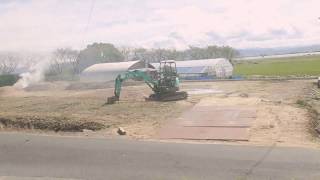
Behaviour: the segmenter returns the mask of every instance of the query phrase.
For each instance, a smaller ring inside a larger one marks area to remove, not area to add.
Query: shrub
[[[11,86],[15,84],[19,79],[20,77],[18,75],[14,74],[3,74],[5,75],[0,75],[0,87],[5,86]]]

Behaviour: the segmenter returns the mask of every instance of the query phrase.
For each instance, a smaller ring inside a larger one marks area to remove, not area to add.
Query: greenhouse
[[[194,79],[194,80],[222,78],[228,78],[232,76],[233,70],[233,66],[228,60],[223,58],[213,59],[194,60],[180,61],[176,61],[177,71],[181,79]],[[129,62],[106,63],[92,65],[84,70],[81,75],[81,80],[90,81],[107,81],[114,80],[118,74],[124,73],[129,70],[138,69],[150,68],[155,69],[159,67],[159,63],[151,63],[153,64],[147,63],[147,64],[143,61],[127,61]]]
[[[195,60],[181,61],[177,61],[177,71],[181,78],[188,79],[206,79],[223,78],[227,78],[232,77],[233,71],[233,67],[229,60],[223,58],[220,58],[216,59],[211,59]]]
[[[80,77],[82,81],[109,81],[114,80],[117,76],[118,75],[125,72],[129,70],[138,69],[143,69],[147,67],[148,68],[155,69],[155,67],[150,64],[147,64],[143,61],[129,61],[127,62],[106,63],[95,64],[87,68],[81,73],[81,77]]]
[[[210,59],[194,60],[180,61],[176,61],[177,71],[181,79],[193,79],[195,80],[200,79],[198,80],[205,79],[219,79],[228,78],[232,77],[233,71],[233,65],[231,64],[229,60],[222,58],[219,58],[215,59]],[[153,63],[151,64],[157,68],[158,68],[159,64],[160,63]]]

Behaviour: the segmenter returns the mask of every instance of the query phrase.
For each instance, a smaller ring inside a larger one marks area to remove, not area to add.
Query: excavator
[[[154,93],[149,96],[146,100],[158,101],[174,101],[179,100],[186,99],[188,95],[186,91],[179,91],[179,80],[175,61],[171,60],[161,61],[158,71],[149,68],[132,70],[118,75],[115,80],[114,96],[108,97],[107,104],[113,104],[118,101],[119,101],[121,92],[122,83],[127,80],[130,79],[138,80],[142,80],[151,88]]]

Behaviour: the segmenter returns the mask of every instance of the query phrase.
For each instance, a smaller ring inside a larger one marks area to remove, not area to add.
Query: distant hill
[[[237,49],[239,52],[240,53],[239,57],[243,57],[260,56],[278,55],[285,54],[306,53],[315,52],[320,52],[320,45],[312,45],[308,46],[304,46],[288,47],[268,48],[255,48],[241,49]]]

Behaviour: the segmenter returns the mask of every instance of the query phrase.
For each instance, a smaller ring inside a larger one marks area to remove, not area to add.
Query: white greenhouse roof
[[[214,66],[219,63],[224,62],[230,63],[229,62],[227,59],[223,58],[217,58],[215,59],[209,59],[193,60],[177,61],[175,61],[178,68],[179,67],[191,67]],[[153,66],[158,68],[160,64],[158,63],[152,63]]]
[[[176,61],[177,67],[191,67],[208,66],[213,66],[219,63],[229,61],[226,59],[222,58],[218,58],[216,59],[210,59],[194,60],[180,61]]]
[[[97,72],[114,71],[126,71],[130,68],[129,67],[140,61],[127,61],[129,62],[124,62],[106,63],[102,63],[93,65],[85,69],[83,72],[88,73],[93,72]]]
[[[89,67],[82,72],[86,74],[91,73],[110,72],[124,72],[126,71],[132,66],[139,62],[140,61],[130,61],[126,62],[105,63],[96,64]],[[218,58],[216,59],[208,59],[196,60],[176,61],[177,68],[182,67],[203,67],[214,66],[220,63],[226,63],[230,64],[228,60],[223,58]],[[151,65],[154,67],[158,68],[160,64],[158,63],[152,63]],[[232,66],[231,63],[230,66]]]

